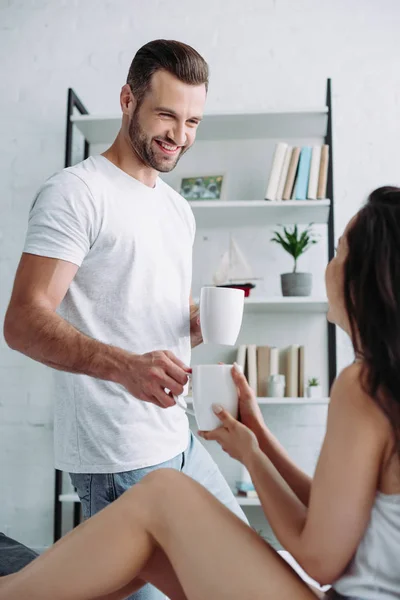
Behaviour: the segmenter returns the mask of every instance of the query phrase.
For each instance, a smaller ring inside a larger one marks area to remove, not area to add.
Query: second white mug
[[[218,404],[222,406],[236,419],[238,415],[238,394],[237,389],[232,377],[232,365],[223,364],[211,365],[196,365],[192,367],[192,389],[193,405],[194,411],[189,410],[183,397],[174,397],[177,404],[188,413],[195,416],[199,430],[208,431],[216,428],[222,424],[214,412],[212,406],[214,404]]]
[[[211,287],[201,288],[200,301],[200,325],[204,344],[212,343],[226,345],[235,345],[237,339],[239,334],[242,322],[244,305],[244,291],[233,288]]]

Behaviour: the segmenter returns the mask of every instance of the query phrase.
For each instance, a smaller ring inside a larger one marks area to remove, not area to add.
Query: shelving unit
[[[303,224],[313,223],[318,224],[326,224],[329,218],[330,210],[330,199],[311,201],[289,201],[271,202],[263,200],[223,201],[189,201],[196,219],[196,224],[198,229],[211,227],[218,228],[222,227],[227,228],[262,226],[274,225],[278,223],[283,224],[290,224],[294,223]]]
[[[329,397],[314,398],[300,397],[291,398],[289,397],[258,397],[257,401],[259,405],[298,405],[296,406],[305,405],[316,405],[320,404],[324,405],[329,403]],[[189,396],[185,398],[188,405],[193,403],[193,399]]]
[[[263,139],[312,139],[319,138],[330,147],[327,190],[327,199],[315,201],[300,201],[268,202],[260,198],[219,201],[194,201],[190,203],[196,219],[197,229],[214,228],[266,227],[277,224],[306,224],[311,223],[327,225],[328,249],[327,259],[332,259],[334,252],[334,201],[333,178],[332,103],[331,82],[327,79],[326,106],[309,109],[295,108],[287,111],[275,110],[254,113],[234,114],[206,114],[198,130],[197,142],[213,142],[254,140],[254,144]],[[74,90],[68,89],[65,154],[65,168],[73,164],[74,135],[78,131],[84,138],[83,156],[78,159],[86,158],[89,154],[90,145],[111,143],[117,134],[121,123],[121,115],[90,115]],[[252,318],[272,313],[283,314],[289,318],[290,313],[302,315],[304,319],[317,313],[321,315],[327,311],[327,298],[313,297],[306,298],[260,297],[255,296],[245,299],[245,316]],[[61,538],[62,524],[62,507],[64,503],[74,503],[74,525],[80,521],[80,505],[77,494],[62,494],[62,473],[56,470],[55,485],[54,540]],[[258,398],[259,405],[327,405],[329,398]],[[334,325],[327,324],[328,363],[327,367],[329,386],[336,375],[336,335]],[[242,506],[259,506],[261,502],[256,498],[237,497]]]
[[[244,305],[244,309],[245,313],[284,312],[291,313],[295,311],[298,313],[326,313],[328,308],[328,303],[327,298],[311,297],[290,297],[275,296],[271,297],[251,297],[245,298]],[[199,303],[199,298],[194,298],[195,303]]]
[[[276,111],[245,113],[206,114],[196,136],[197,141],[204,141],[254,139],[260,139],[280,137],[324,137],[327,127],[329,112],[329,106],[311,109],[298,109],[287,111]],[[71,115],[71,122],[76,125],[89,144],[98,144],[111,142],[117,134],[121,123],[121,115],[97,115],[82,114],[84,110],[78,115]]]

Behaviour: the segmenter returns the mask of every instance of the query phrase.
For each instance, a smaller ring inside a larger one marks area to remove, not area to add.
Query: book
[[[286,350],[286,388],[285,392],[286,397],[298,397],[298,375],[299,353],[299,346],[295,345],[290,345]]]
[[[322,146],[319,172],[319,176],[317,190],[317,199],[325,199],[326,197],[327,182],[329,159],[329,145]]]
[[[259,497],[257,492],[254,488],[254,490],[242,491],[237,490],[237,495],[241,497],[253,498],[257,498]]]
[[[253,391],[257,394],[257,363],[256,352],[257,352],[255,344],[249,344],[247,347],[248,374],[248,382]]]
[[[257,397],[268,397],[268,382],[270,371],[270,346],[259,346],[257,349]]]
[[[280,176],[277,189],[276,196],[276,200],[283,200],[283,192],[285,184],[287,177],[289,166],[293,148],[292,146],[287,146],[284,158]]]
[[[298,170],[295,186],[295,200],[306,200],[307,196],[308,188],[309,175],[311,159],[312,152],[310,147],[303,147],[300,154]]]
[[[275,201],[280,177],[287,148],[288,144],[279,141],[275,148],[272,165],[271,169],[267,188],[265,198],[267,200]]]
[[[279,351],[277,347],[274,346],[270,348],[270,358],[269,375],[272,375],[279,374]]]
[[[237,349],[237,353],[235,362],[242,368],[243,373],[245,373],[246,362],[247,350],[247,345],[243,344],[240,344]]]
[[[312,151],[310,169],[308,188],[307,198],[311,200],[317,200],[317,189],[318,185],[320,164],[321,154],[321,146],[313,146]]]
[[[239,478],[236,482],[237,495],[248,496],[255,492],[255,488],[250,476],[250,474],[244,465],[240,464]]]
[[[298,397],[304,397],[304,392],[305,392],[304,388],[305,372],[305,351],[304,346],[300,346],[298,354]]]
[[[255,489],[253,484],[251,480],[249,481],[242,481],[240,480],[236,482],[236,487],[237,491],[244,492],[242,493],[246,492],[251,491]]]
[[[301,148],[299,147],[293,147],[290,160],[289,165],[287,176],[282,196],[282,200],[290,200],[293,192],[296,175],[297,171]]]

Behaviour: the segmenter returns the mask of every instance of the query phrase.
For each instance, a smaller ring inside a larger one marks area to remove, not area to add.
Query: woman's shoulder
[[[391,426],[388,419],[378,401],[372,397],[368,390],[367,381],[367,366],[361,361],[352,364],[344,368],[337,377],[331,389],[331,394],[330,411],[335,413],[344,415],[348,418],[354,418],[365,427],[371,426],[374,432],[380,436],[382,440],[387,440],[391,430]]]

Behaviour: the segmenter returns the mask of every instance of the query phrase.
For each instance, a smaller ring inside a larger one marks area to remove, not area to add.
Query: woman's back
[[[371,513],[371,517],[368,526],[358,547],[355,555],[345,572],[333,586],[335,590],[344,596],[360,598],[364,600],[393,600],[393,598],[400,598],[400,494],[384,494],[378,491]]]
[[[396,450],[392,427],[386,417],[382,420],[382,410],[371,400],[371,409],[377,411],[377,424],[385,430],[387,442],[383,450],[381,466],[377,484],[377,490],[375,500],[372,508],[369,522],[354,556],[345,572],[336,582],[333,587],[340,594],[365,600],[392,600],[400,597],[400,460]]]

